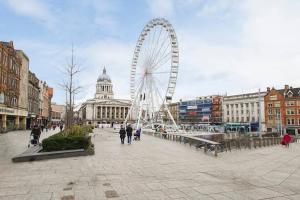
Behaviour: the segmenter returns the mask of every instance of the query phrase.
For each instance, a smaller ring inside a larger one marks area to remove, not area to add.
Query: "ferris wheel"
[[[166,118],[168,118],[171,125],[177,130],[178,130],[177,126],[166,104],[171,102],[175,89],[178,74],[179,58],[179,54],[177,38],[174,30],[171,24],[165,18],[155,18],[146,24],[139,37],[135,48],[131,66],[130,81],[130,89],[132,105],[124,123],[128,122],[127,121],[130,114],[131,118],[136,120],[136,126],[154,128],[155,124],[163,124]]]

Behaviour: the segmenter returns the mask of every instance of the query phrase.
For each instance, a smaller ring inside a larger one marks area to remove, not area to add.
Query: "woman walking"
[[[123,126],[124,125],[121,125],[119,133],[120,134],[121,144],[124,144],[124,140],[126,136],[126,132]]]

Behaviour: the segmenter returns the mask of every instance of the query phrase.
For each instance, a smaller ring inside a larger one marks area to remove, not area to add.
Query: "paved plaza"
[[[95,144],[95,156],[76,157],[23,163],[11,163],[11,157],[23,152],[26,148],[29,136],[29,131],[18,131],[0,135],[0,200],[51,200],[72,199],[72,195],[77,200],[124,199],[132,200],[137,199],[147,200],[152,199],[201,199],[205,200],[250,199],[274,199],[278,200],[291,199],[300,199],[300,144],[292,144],[289,149],[277,146],[251,150],[245,150],[222,153],[217,157],[204,154],[202,150],[197,150],[186,145],[145,135],[142,136],[141,141],[123,145],[120,144],[118,135],[110,129],[96,129],[93,140]],[[55,132],[51,131],[50,133],[43,133],[44,138]]]

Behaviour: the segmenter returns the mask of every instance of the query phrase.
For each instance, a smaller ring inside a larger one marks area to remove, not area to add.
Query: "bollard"
[[[214,156],[217,157],[218,151],[218,145],[215,145],[215,149]]]
[[[207,143],[205,143],[204,148],[204,153],[207,153]]]

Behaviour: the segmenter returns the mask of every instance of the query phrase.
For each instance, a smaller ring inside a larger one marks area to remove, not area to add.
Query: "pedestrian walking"
[[[127,136],[128,142],[128,144],[131,144],[132,132],[133,130],[130,124],[129,124],[126,129]]]
[[[126,135],[126,131],[123,126],[124,125],[121,125],[119,133],[120,134],[121,144],[124,144],[124,142]]]
[[[292,138],[288,133],[286,133],[283,138],[281,142],[281,144],[287,146],[285,147],[289,147],[289,143],[291,142]]]
[[[60,127],[60,133],[63,129],[63,124],[61,122]]]

